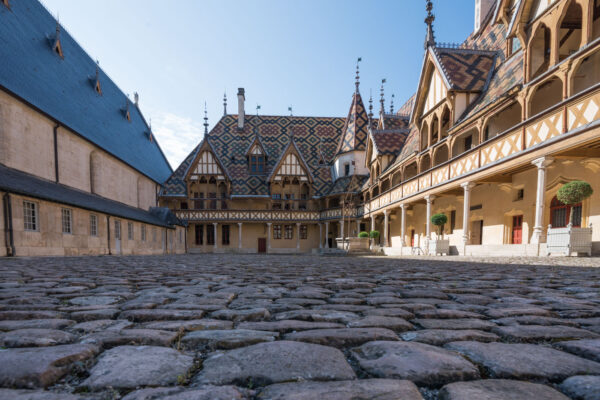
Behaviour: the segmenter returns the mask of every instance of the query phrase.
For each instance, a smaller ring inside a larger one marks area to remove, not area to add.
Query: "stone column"
[[[214,250],[216,251],[218,247],[218,240],[217,229],[218,223],[213,223],[214,231]]]
[[[300,223],[296,223],[297,227],[297,232],[296,249],[299,250],[300,250],[300,229],[301,225]]]
[[[268,254],[271,249],[271,227],[272,223],[267,223],[267,252]]]
[[[238,249],[241,250],[242,248],[242,222],[238,223]]]
[[[383,241],[383,246],[388,248],[389,244],[389,226],[388,228],[389,222],[389,212],[386,208],[386,210],[384,210],[384,227],[383,231],[384,236]]]
[[[460,185],[464,189],[463,210],[463,255],[467,254],[466,253],[466,247],[469,241],[469,234],[470,226],[469,228],[470,210],[470,201],[471,189],[476,185],[471,182],[467,182]]]
[[[356,237],[358,237],[358,235],[359,235],[361,231],[360,230],[360,221],[362,220],[358,219],[356,221]]]
[[[402,204],[400,205],[401,211],[401,245],[403,248],[406,244],[405,236],[406,232],[406,204]]]
[[[375,229],[375,216],[373,215],[371,215],[371,229],[369,230],[374,231]]]
[[[425,197],[426,203],[427,204],[426,209],[426,238],[428,242],[431,238],[431,208],[433,201],[435,198],[435,196],[431,195]]]
[[[344,222],[343,218],[340,222],[340,236],[343,240],[344,238],[344,232],[345,230]]]
[[[322,229],[322,225],[324,225],[320,223],[318,224],[319,228],[319,249],[322,249],[323,247]]]
[[[535,209],[535,218],[532,238],[531,239],[532,244],[540,244],[543,233],[543,221],[545,201],[546,172],[546,168],[555,160],[550,157],[542,157],[531,162],[536,166],[538,174],[537,179],[536,204]]]
[[[329,233],[329,222],[325,222],[325,248],[328,249],[329,247],[328,237]]]

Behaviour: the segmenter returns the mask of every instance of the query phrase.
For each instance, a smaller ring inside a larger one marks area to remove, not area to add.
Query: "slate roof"
[[[467,49],[441,48],[434,48],[434,53],[441,67],[444,74],[451,86],[451,90],[468,91],[482,91],[485,87],[488,78],[493,70],[496,52]]]
[[[365,150],[367,141],[369,124],[369,119],[360,94],[357,89],[353,95],[352,102],[348,115],[346,119],[342,137],[341,137],[337,152],[338,154],[357,150]]]
[[[78,190],[61,184],[57,184],[2,165],[0,165],[0,190],[75,207],[154,225],[168,227],[182,224],[170,211],[157,207],[147,211],[121,203],[96,195]]]
[[[318,197],[327,195],[334,183],[331,173],[331,162],[335,157],[345,124],[345,118],[311,117],[283,116],[246,116],[244,129],[240,131],[237,127],[237,115],[226,115],[215,125],[205,140],[209,140],[216,156],[224,167],[231,180],[231,195],[236,196],[268,196],[268,178],[281,155],[289,145],[292,135],[294,143],[308,167],[313,180],[314,195]],[[198,152],[199,146],[197,146],[164,184],[161,192],[161,196],[186,196],[186,187],[183,178]],[[246,153],[248,146],[255,140],[255,130],[257,131],[268,155],[267,160],[267,167],[264,175],[249,175]],[[325,158],[326,165],[318,164],[321,153]]]
[[[129,102],[130,122],[124,117],[128,98],[100,68],[99,77],[102,95],[98,94],[94,88],[97,64],[62,27],[60,41],[64,58],[55,53],[52,48],[56,35],[56,21],[38,0],[11,1],[11,8],[0,7],[0,87],[18,97],[155,181],[161,183],[168,178],[172,171],[156,140],[149,140],[150,131],[139,109]]]
[[[389,130],[387,129],[382,131],[378,130],[373,131],[371,136],[376,150],[379,155],[397,155],[403,147],[409,133],[409,129],[399,129]]]

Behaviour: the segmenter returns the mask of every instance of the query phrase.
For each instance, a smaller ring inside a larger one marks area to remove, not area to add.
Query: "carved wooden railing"
[[[364,205],[364,213],[367,214],[415,195],[419,193],[444,184],[453,180],[482,170],[509,159],[583,126],[600,119],[600,83],[585,90],[510,129],[437,167],[424,172],[380,195]]]
[[[189,221],[212,221],[217,222],[221,221],[256,222],[275,222],[282,221],[305,222],[316,222],[320,220],[320,212],[311,210],[232,210],[175,210],[175,215],[182,220]]]

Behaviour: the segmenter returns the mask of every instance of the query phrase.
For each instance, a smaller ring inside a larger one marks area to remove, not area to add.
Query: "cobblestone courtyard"
[[[600,399],[600,269],[588,267],[600,264],[599,259],[511,259],[417,258],[413,259],[289,256],[190,255],[166,257],[0,259],[0,388],[0,399],[172,399],[327,399],[404,399],[498,400],[505,399]]]

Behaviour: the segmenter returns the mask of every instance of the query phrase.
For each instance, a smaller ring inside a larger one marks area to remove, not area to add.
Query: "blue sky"
[[[152,122],[153,130],[174,169],[203,136],[203,103],[207,101],[210,127],[223,115],[222,94],[227,91],[229,113],[237,113],[237,87],[246,88],[246,113],[255,113],[256,104],[261,104],[260,114],[287,115],[291,105],[295,115],[328,116],[346,116],[353,91],[356,58],[361,56],[361,93],[366,103],[370,88],[378,101],[380,80],[386,78],[386,109],[393,92],[396,109],[416,90],[423,57],[425,0],[255,0],[251,1],[233,0],[42,0],[46,6],[92,57],[98,59],[102,68],[127,93],[139,92],[141,110]],[[473,29],[474,0],[436,0],[434,4],[436,40],[443,42],[462,42]]]

